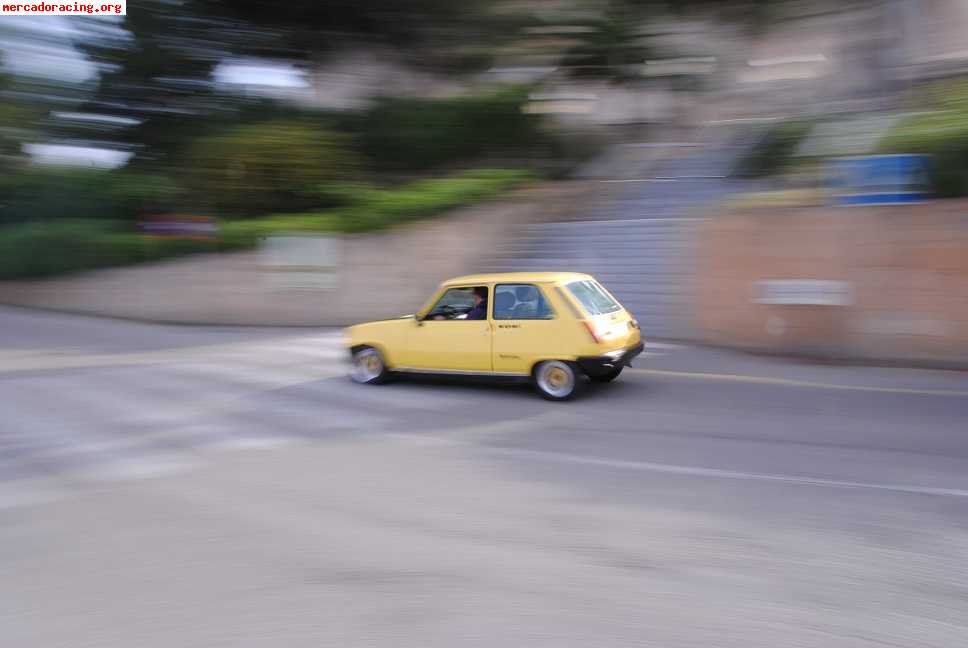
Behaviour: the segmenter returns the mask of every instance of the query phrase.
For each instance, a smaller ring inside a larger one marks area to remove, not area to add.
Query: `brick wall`
[[[697,324],[703,338],[713,343],[776,352],[968,366],[968,201],[939,201],[922,205],[889,207],[753,209],[721,214],[707,220],[701,229],[698,280]],[[842,306],[756,303],[756,282],[782,279],[830,280],[848,282],[852,296],[851,303]]]

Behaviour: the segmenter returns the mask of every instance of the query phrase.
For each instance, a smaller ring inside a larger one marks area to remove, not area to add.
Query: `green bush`
[[[5,279],[56,274],[93,266],[96,254],[92,243],[110,228],[104,223],[67,221],[56,223],[35,223],[4,226],[0,232],[0,277]]]
[[[375,166],[387,169],[424,169],[493,152],[518,154],[529,151],[541,143],[539,117],[523,112],[529,94],[522,87],[490,94],[441,99],[401,98],[385,99],[369,110],[358,125],[361,149]]]
[[[354,203],[337,209],[316,212],[280,214],[256,219],[237,219],[223,223],[218,239],[212,241],[147,237],[107,221],[75,220],[28,223],[0,227],[0,279],[42,277],[96,268],[148,262],[190,253],[250,248],[268,235],[298,232],[359,232],[383,228],[439,213],[458,206],[496,196],[533,178],[531,174],[523,171],[477,170],[445,178],[420,181],[395,189],[381,191],[364,186],[352,185],[343,193],[353,196]]]
[[[929,179],[932,192],[939,197],[959,197],[968,195],[968,80],[943,80],[922,85],[918,89],[917,95],[924,112],[912,114],[899,122],[879,143],[879,153],[895,153],[922,154],[931,156],[932,160],[929,171]]]
[[[136,264],[188,253],[216,250],[216,243],[212,241],[157,239],[130,232],[118,231],[109,222],[68,220],[51,222],[10,225],[0,228],[0,279],[38,278],[103,267]]]
[[[113,171],[110,179],[112,183],[110,196],[119,207],[126,218],[138,217],[144,215],[169,213],[178,209],[185,201],[185,189],[166,175],[137,173],[129,170]]]
[[[910,153],[930,155],[932,159],[929,176],[932,192],[941,197],[958,197],[968,195],[968,110],[954,109],[913,116],[901,121],[879,144],[880,153]]]
[[[400,188],[367,194],[365,198],[353,206],[338,211],[337,227],[344,232],[358,232],[384,228],[439,213],[456,207],[499,195],[532,179],[533,175],[527,171],[491,169],[470,171],[445,178],[418,181]]]
[[[354,233],[382,229],[439,213],[460,206],[496,196],[534,179],[534,175],[526,171],[514,170],[483,169],[465,172],[449,177],[418,181],[395,189],[379,190],[363,185],[350,185],[357,190],[349,199],[353,203],[337,209],[293,214],[280,214],[258,219],[228,221],[222,228],[222,246],[228,249],[252,246],[261,238],[275,233],[309,231]]]
[[[187,184],[194,190],[200,204],[209,205],[219,213],[226,215],[249,215],[277,211],[297,211],[327,203],[327,195],[320,192],[329,184],[355,178],[357,164],[353,155],[344,148],[341,137],[303,121],[295,120],[276,120],[232,127],[221,133],[199,139],[193,146],[189,155]]]
[[[51,221],[64,219],[131,220],[149,213],[159,213],[174,209],[182,199],[182,191],[170,178],[160,175],[146,175],[124,170],[116,171],[52,167],[30,167],[18,172],[0,176],[0,223]]]
[[[117,200],[113,185],[113,176],[110,171],[49,167],[29,167],[17,173],[5,175],[0,185],[2,221],[7,222],[48,221],[66,218],[83,219],[119,219],[124,217],[124,212]]]
[[[954,110],[965,112],[968,108],[968,81],[962,79],[936,81],[925,84],[920,88],[918,94],[922,99],[926,99],[927,107],[933,110]]]
[[[312,232],[329,232],[338,231],[338,217],[335,211],[283,214],[254,219],[226,221],[222,226],[220,236],[220,248],[224,250],[242,249],[254,246],[261,239],[276,233]]]
[[[813,123],[805,120],[790,120],[776,123],[768,129],[762,140],[739,163],[735,172],[737,176],[745,178],[760,178],[778,175],[789,168],[793,161],[793,157],[798,147],[813,127]]]

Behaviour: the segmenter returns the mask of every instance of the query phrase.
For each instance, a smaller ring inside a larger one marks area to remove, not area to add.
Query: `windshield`
[[[600,315],[614,312],[620,310],[621,306],[595,281],[583,280],[567,284],[567,288],[582,305],[585,311],[591,315]]]

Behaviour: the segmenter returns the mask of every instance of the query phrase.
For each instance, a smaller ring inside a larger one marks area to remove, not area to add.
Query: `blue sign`
[[[926,155],[881,155],[838,159],[833,161],[831,174],[836,196],[835,201],[843,205],[870,205],[903,204],[925,201],[928,196],[928,169],[929,159]]]

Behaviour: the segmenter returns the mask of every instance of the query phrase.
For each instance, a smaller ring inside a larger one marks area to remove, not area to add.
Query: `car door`
[[[555,356],[560,349],[556,341],[560,341],[559,328],[562,323],[551,306],[540,285],[521,283],[495,285],[492,317],[494,322],[493,345],[493,363],[495,373],[529,374],[534,363],[540,360]]]
[[[491,348],[492,341],[491,324],[488,319],[476,320],[463,319],[461,312],[473,304],[473,299],[467,301],[468,290],[480,289],[491,290],[486,286],[458,286],[445,289],[435,304],[408,334],[407,351],[402,363],[407,368],[432,371],[485,373],[492,371]],[[449,318],[440,320],[433,318],[445,312]]]

